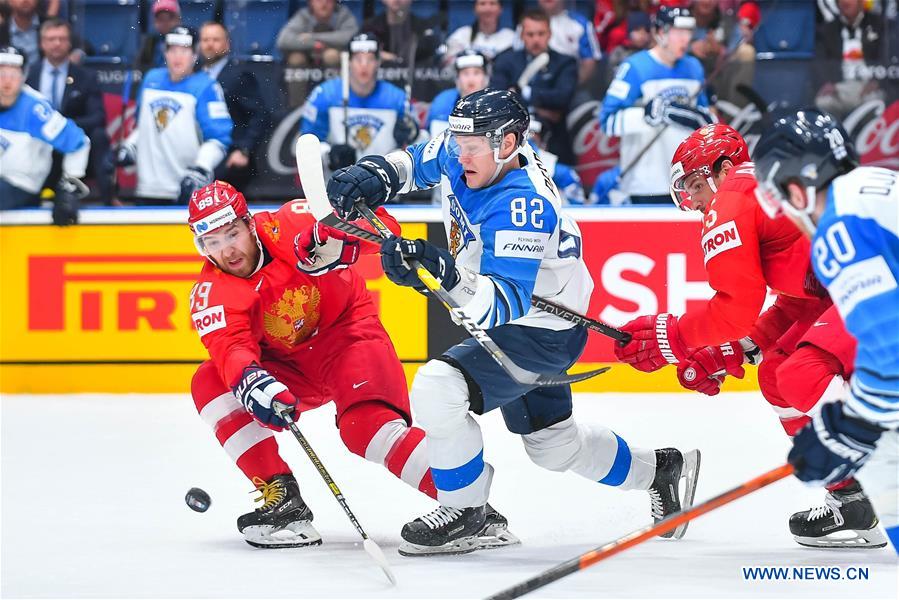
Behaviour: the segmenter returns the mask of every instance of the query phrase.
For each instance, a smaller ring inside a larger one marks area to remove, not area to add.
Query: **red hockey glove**
[[[334,270],[346,268],[357,261],[360,253],[360,244],[357,238],[351,238],[345,233],[321,223],[316,223],[298,234],[295,239],[295,254],[298,260],[297,268],[311,275],[317,276]]]
[[[685,358],[689,351],[680,338],[677,325],[677,317],[667,313],[653,315],[641,316],[624,325],[621,330],[630,333],[632,337],[631,341],[622,346],[614,345],[614,352],[619,361],[631,364],[635,369],[645,372],[653,372],[668,364],[676,364]]]
[[[744,361],[744,353],[739,342],[729,342],[718,346],[708,346],[694,350],[688,357],[680,362],[677,370],[679,382],[684,388],[697,391],[710,396],[717,395],[724,380],[724,375],[729,374],[741,380],[746,373],[742,365]]]

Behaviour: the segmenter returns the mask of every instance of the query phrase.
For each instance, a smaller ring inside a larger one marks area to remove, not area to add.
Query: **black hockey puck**
[[[201,489],[194,487],[187,492],[185,499],[186,504],[193,510],[197,512],[205,512],[210,507],[211,499],[208,493]]]

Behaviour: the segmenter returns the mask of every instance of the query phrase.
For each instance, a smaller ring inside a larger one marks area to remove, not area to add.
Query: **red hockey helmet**
[[[748,148],[742,136],[730,126],[722,123],[716,123],[701,127],[688,136],[678,147],[673,156],[670,174],[670,189],[672,198],[676,205],[683,210],[693,210],[691,197],[686,191],[685,183],[688,177],[695,173],[702,174],[713,192],[717,191],[712,175],[714,165],[719,159],[728,158],[736,165],[750,160]]]
[[[228,224],[238,219],[249,219],[250,215],[245,198],[236,188],[227,182],[218,180],[193,192],[189,201],[189,215],[188,224],[195,237],[195,242],[200,253],[206,256],[208,252],[202,241],[202,236],[212,231]]]

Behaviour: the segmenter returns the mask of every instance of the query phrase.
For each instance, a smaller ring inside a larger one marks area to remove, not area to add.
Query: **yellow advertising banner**
[[[68,391],[185,391],[194,367],[208,356],[189,320],[189,293],[203,263],[183,225],[115,224],[62,228],[47,226],[0,226],[0,392]],[[391,284],[384,276],[376,256],[364,256],[355,268],[364,276],[378,304],[382,320],[403,362],[418,363],[427,359],[427,302],[418,292]],[[427,237],[426,225],[406,223],[403,230],[412,237]],[[98,379],[79,375],[86,372],[103,375]],[[133,379],[140,372],[141,382]],[[144,381],[149,374],[154,381]]]

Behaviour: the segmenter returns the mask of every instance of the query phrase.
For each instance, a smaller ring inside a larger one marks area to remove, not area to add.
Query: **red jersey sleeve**
[[[767,294],[767,287],[762,268],[757,224],[758,202],[745,191],[721,190],[707,211],[703,228],[702,247],[709,284],[716,292],[706,304],[683,315],[679,321],[679,331],[685,343],[691,347],[714,345],[746,337],[757,320]]]
[[[763,352],[770,348],[788,330],[798,321],[802,320],[807,314],[811,306],[817,302],[807,299],[792,297],[781,294],[776,297],[775,303],[758,318],[757,322],[748,335]],[[813,311],[816,317],[819,311]]]
[[[255,304],[255,294],[245,285],[245,281],[227,275],[207,264],[201,277],[192,289],[190,298],[191,320],[219,373],[224,384],[233,386],[242,374],[244,368],[254,362],[260,362],[260,347],[253,333],[251,323],[251,313]]]

